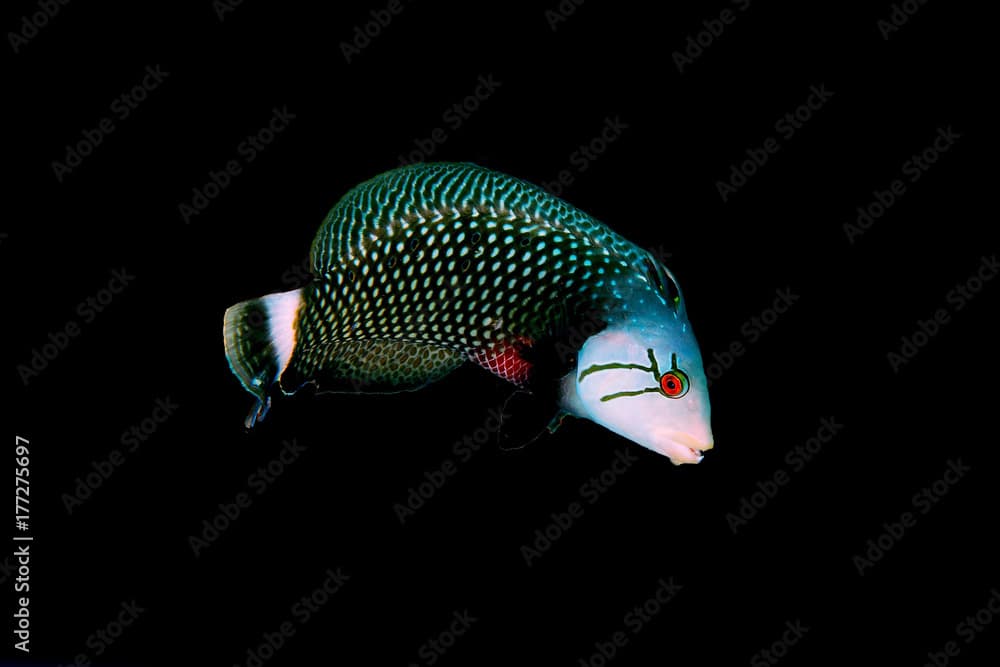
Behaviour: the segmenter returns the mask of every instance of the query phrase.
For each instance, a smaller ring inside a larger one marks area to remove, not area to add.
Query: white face
[[[652,327],[635,325],[610,328],[588,339],[578,353],[578,365],[575,371],[565,378],[563,386],[563,408],[576,416],[587,418],[628,439],[668,457],[676,464],[701,462],[704,452],[714,445],[710,422],[710,407],[706,381],[699,349],[686,319],[672,319],[669,326],[659,325]]]

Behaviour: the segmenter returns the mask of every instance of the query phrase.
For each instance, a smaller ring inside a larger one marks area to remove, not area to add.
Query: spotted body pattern
[[[237,303],[226,311],[224,326],[226,353],[233,372],[259,402],[246,421],[250,427],[267,412],[273,387],[289,395],[310,382],[323,391],[390,392],[416,389],[442,377],[469,360],[521,388],[533,404],[546,403],[554,412],[537,411],[548,423],[555,413],[586,417],[680,462],[696,462],[711,444],[707,397],[700,353],[688,323],[681,295],[671,274],[653,256],[578,209],[525,181],[464,162],[412,165],[384,173],[352,189],[330,211],[314,239],[311,251],[313,281],[303,288]],[[679,399],[670,409],[657,401]],[[588,371],[574,372],[585,361]]]
[[[295,383],[322,373],[353,342],[391,340],[410,345],[375,349],[395,357],[401,350],[430,357],[427,363],[445,372],[468,358],[516,384],[525,384],[531,371],[515,350],[545,337],[576,313],[613,308],[615,293],[647,280],[642,261],[649,255],[591,217],[524,181],[469,164],[430,164],[393,170],[354,188],[330,211],[311,248],[315,281],[306,289],[293,360],[294,375],[281,381],[284,388],[293,390]],[[366,386],[424,384],[405,375],[412,367],[387,360],[376,373],[371,363],[362,374]],[[355,363],[341,363],[332,375],[339,376],[361,370]]]

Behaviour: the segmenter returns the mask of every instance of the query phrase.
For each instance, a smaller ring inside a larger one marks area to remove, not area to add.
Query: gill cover
[[[710,404],[700,351],[685,312],[683,298],[672,275],[658,261],[648,258],[647,279],[657,299],[637,298],[631,302],[638,304],[619,320],[585,341],[578,354],[576,370],[563,379],[563,409],[577,416],[589,419],[630,440],[670,458],[676,464],[701,462],[704,452],[714,445],[710,421]]]

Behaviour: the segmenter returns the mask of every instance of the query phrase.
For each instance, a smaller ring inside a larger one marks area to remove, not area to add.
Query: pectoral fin
[[[539,396],[527,390],[517,390],[505,402],[498,440],[500,448],[507,451],[520,449],[540,438],[553,432],[561,420],[559,409],[547,401],[541,400]]]

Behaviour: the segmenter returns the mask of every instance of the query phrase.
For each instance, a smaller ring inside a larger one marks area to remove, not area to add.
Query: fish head
[[[708,384],[699,347],[678,296],[669,306],[664,302],[636,310],[587,339],[577,351],[577,367],[562,380],[562,409],[571,414],[588,419],[642,446],[668,457],[674,464],[697,463],[703,459],[704,452],[715,445],[711,426]]]

